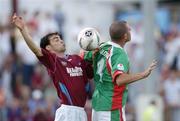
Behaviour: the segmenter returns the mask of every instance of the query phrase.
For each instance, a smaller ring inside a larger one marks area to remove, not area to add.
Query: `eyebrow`
[[[59,35],[55,36],[49,39],[52,39],[61,38],[58,36]]]

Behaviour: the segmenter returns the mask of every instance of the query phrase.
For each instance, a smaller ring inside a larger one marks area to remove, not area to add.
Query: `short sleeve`
[[[115,80],[117,76],[123,73],[128,73],[129,67],[129,63],[127,54],[122,50],[122,49],[112,48],[109,58],[108,57],[108,62],[110,66],[112,78],[113,78],[113,82]]]
[[[37,56],[38,60],[46,67],[50,70],[53,71],[55,70],[55,65],[57,60],[57,56],[56,55],[52,53],[47,50],[43,49],[41,49],[43,56]]]
[[[93,60],[93,51],[86,51],[88,52],[84,52],[83,58],[84,60],[92,62]]]

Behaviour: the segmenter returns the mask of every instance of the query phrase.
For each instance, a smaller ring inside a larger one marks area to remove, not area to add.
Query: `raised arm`
[[[131,74],[123,73],[121,75],[117,76],[115,80],[118,86],[119,84],[119,86],[122,85],[132,83],[145,78],[149,76],[154,68],[156,67],[157,63],[158,62],[154,60],[147,69],[143,72],[135,74]]]
[[[25,24],[24,20],[20,17],[15,14],[14,14],[12,18],[12,22],[20,31],[24,39],[28,46],[36,56],[43,56],[43,55],[40,48],[33,42],[32,38],[28,32],[27,26]]]

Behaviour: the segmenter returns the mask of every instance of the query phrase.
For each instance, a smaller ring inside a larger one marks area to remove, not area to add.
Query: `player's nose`
[[[59,43],[64,44],[64,41],[62,40],[59,41],[61,42]]]

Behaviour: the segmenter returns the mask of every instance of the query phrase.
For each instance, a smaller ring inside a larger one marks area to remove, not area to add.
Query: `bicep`
[[[34,54],[38,57],[42,57],[43,55],[42,50],[39,48],[38,47],[36,51],[34,51]]]
[[[118,86],[119,84],[119,83],[123,82],[123,79],[124,81],[127,77],[128,79],[128,74],[126,73],[123,73],[119,74],[114,77],[114,81]]]

